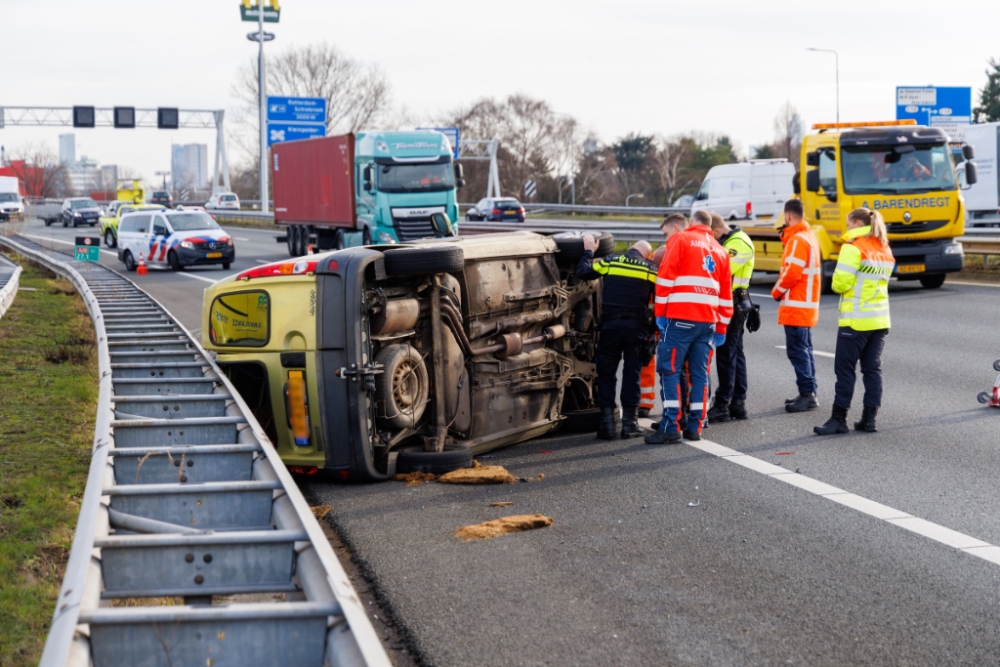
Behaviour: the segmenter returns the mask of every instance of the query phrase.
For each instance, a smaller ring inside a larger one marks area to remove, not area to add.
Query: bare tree
[[[379,123],[384,118],[388,119],[392,109],[390,85],[385,75],[377,66],[363,63],[344,54],[334,45],[324,42],[319,44],[294,47],[268,58],[266,69],[266,91],[268,95],[299,97],[321,97],[327,100],[327,133],[354,132]],[[237,132],[232,135],[233,143],[248,156],[258,156],[259,101],[256,58],[246,62],[238,71],[232,92],[241,102],[234,123]]]
[[[801,117],[790,101],[786,101],[779,111],[773,122],[775,137],[773,148],[775,156],[779,158],[786,158],[798,168],[800,160],[800,150],[804,129]]]
[[[9,151],[8,158],[12,170],[20,181],[29,197],[55,198],[68,193],[69,187],[68,178],[65,165],[60,163],[57,154],[45,143],[26,143]]]
[[[660,188],[667,202],[672,203],[680,194],[698,184],[699,180],[689,167],[692,156],[692,141],[683,137],[666,138],[661,136],[657,139],[658,148],[651,161],[651,168],[658,178]]]

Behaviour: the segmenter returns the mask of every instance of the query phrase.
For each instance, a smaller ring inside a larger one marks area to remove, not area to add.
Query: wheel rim
[[[394,371],[392,383],[392,392],[394,407],[399,414],[412,416],[415,405],[419,399],[421,392],[419,380],[416,374],[416,366],[412,360],[408,359],[401,362]]]

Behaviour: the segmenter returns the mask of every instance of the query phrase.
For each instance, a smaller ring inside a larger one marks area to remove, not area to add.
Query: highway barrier
[[[70,556],[40,664],[44,667],[122,667],[134,665],[165,667],[292,664],[316,666],[362,665],[386,667],[391,664],[358,596],[306,502],[257,420],[216,363],[165,308],[127,279],[97,264],[78,265],[68,256],[20,238],[0,238],[0,243],[69,280],[81,294],[93,319],[98,342],[99,392],[92,460]]]
[[[17,293],[19,286],[19,278],[22,271],[21,267],[12,262],[3,256],[0,256],[0,318],[2,318],[12,303]]]

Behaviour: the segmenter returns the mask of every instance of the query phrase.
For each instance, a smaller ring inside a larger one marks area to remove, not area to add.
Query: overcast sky
[[[894,119],[896,85],[968,86],[982,88],[989,57],[1000,57],[1000,1],[973,0],[969,2],[858,0],[815,2],[580,0],[573,2],[514,0],[493,3],[446,0],[347,2],[336,0],[281,0],[281,23],[267,27],[278,37],[266,47],[272,53],[296,45],[330,41],[352,57],[379,64],[388,76],[395,100],[418,117],[430,118],[479,98],[519,92],[546,100],[558,111],[570,114],[606,142],[632,131],[665,135],[694,130],[729,134],[743,149],[772,139],[772,121],[781,104],[790,100],[808,124],[835,120],[834,55],[806,51],[811,46],[838,50],[840,61],[840,120]],[[5,65],[0,71],[0,104],[15,106],[172,106],[201,109],[234,108],[230,85],[240,64],[256,56],[256,45],[244,37],[256,24],[240,22],[239,0],[190,0],[167,3],[148,0],[0,0],[3,11]],[[208,130],[76,130],[77,154],[135,168],[152,181],[154,171],[170,169],[170,143],[208,143],[211,169],[215,134]],[[59,134],[73,129],[8,127],[0,131],[0,142],[8,148],[42,140],[57,151]]]

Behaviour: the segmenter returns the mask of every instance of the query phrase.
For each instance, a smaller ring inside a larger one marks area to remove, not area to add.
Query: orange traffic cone
[[[314,254],[313,247],[311,243],[310,242],[307,246],[307,255],[312,255]]]
[[[143,257],[143,255],[140,251],[140,256],[138,265],[137,270],[137,275],[147,275],[148,270]]]

